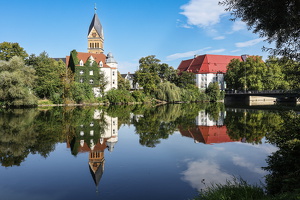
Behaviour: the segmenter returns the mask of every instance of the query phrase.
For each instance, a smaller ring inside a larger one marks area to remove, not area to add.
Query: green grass
[[[233,181],[228,181],[227,180],[225,184],[214,184],[208,187],[199,193],[199,195],[195,198],[192,200],[300,200],[300,194],[296,192],[292,193],[286,193],[278,194],[274,196],[267,195],[264,191],[264,190],[262,186],[248,184],[247,182],[241,179],[238,179],[234,178]]]
[[[241,179],[235,179],[232,181],[228,181],[227,180],[225,184],[214,184],[200,192],[198,197],[197,197],[193,200],[250,200],[267,199],[267,198],[263,190],[263,188],[256,185],[251,185],[249,184],[245,181]]]

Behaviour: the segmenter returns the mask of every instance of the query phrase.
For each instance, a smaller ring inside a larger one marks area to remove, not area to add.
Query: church
[[[94,93],[96,97],[100,97],[104,91],[104,93],[114,88],[117,89],[118,83],[117,74],[118,64],[114,58],[112,53],[110,51],[106,56],[104,53],[104,37],[103,28],[101,23],[96,12],[96,6],[95,8],[95,12],[92,20],[88,29],[87,40],[87,52],[77,52],[73,50],[70,55],[66,57],[66,65],[71,68],[75,75],[75,81],[81,83],[87,83],[91,85]],[[101,92],[100,82],[104,83],[105,81],[105,86]],[[102,78],[106,80],[98,80]]]

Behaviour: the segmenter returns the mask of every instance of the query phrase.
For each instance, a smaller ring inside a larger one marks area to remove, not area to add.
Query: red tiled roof
[[[205,144],[219,143],[234,142],[234,140],[231,140],[228,134],[227,133],[227,127],[225,126],[217,127],[219,126],[199,126],[199,128],[201,132],[205,142]]]
[[[231,140],[227,133],[227,127],[225,126],[220,126],[222,127],[216,126],[196,126],[198,127],[190,128],[187,130],[185,130],[181,127],[179,127],[179,130],[182,136],[188,137],[192,138],[197,141],[205,144],[220,143],[233,142],[236,140]]]
[[[94,59],[99,65],[100,61],[102,61],[104,69],[105,68],[110,68],[109,66],[105,64],[106,62],[106,55],[102,53],[97,54],[95,53],[91,53],[77,52],[77,56],[80,62],[81,59],[85,64],[87,62],[90,56],[93,56]],[[66,56],[66,64],[68,67],[70,56]]]
[[[240,56],[219,55],[216,55],[207,54],[199,56],[198,56],[192,59],[182,61],[177,69],[181,72],[185,71],[192,72],[196,74],[219,73],[218,72],[226,73],[227,69],[227,65],[229,64],[232,59],[237,59],[241,61],[242,61],[242,57]]]

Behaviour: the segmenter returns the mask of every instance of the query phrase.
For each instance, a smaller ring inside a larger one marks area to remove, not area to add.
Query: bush
[[[120,89],[113,89],[109,91],[108,91],[105,97],[107,98],[110,103],[124,103],[135,102],[135,98],[131,95],[129,91]]]
[[[144,93],[140,91],[134,91],[133,90],[132,95],[135,99],[136,102],[145,102],[146,98],[146,97],[145,93]]]

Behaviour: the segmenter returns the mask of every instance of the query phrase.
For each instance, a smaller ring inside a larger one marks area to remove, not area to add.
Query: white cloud
[[[170,61],[182,58],[191,57],[195,55],[205,51],[206,50],[212,48],[210,47],[205,47],[207,48],[200,49],[198,50],[185,52],[181,53],[177,53],[170,55],[166,57],[166,61]]]
[[[188,4],[182,5],[180,8],[184,11],[179,14],[181,14],[187,17],[187,24],[201,27],[205,27],[213,25],[219,23],[221,15],[223,15],[228,12],[225,11],[223,6],[219,5],[218,4],[219,0],[208,0],[210,1],[204,0],[190,0]]]
[[[233,156],[232,159],[234,164],[248,169],[248,170],[253,172],[256,173],[263,175],[266,174],[266,170],[265,172],[261,167],[257,167],[256,165],[251,162],[248,161],[244,158],[240,156]]]
[[[207,160],[202,160],[200,161],[196,161],[190,162],[189,161],[187,170],[182,173],[183,175],[182,179],[185,181],[189,182],[192,187],[197,189],[199,190],[203,189],[213,183],[218,183],[222,184],[226,183],[226,180],[231,180],[232,176],[225,172],[221,171],[221,167],[217,164],[211,161]]]
[[[241,30],[246,29],[246,23],[243,22],[239,20],[237,21],[235,21],[232,27],[232,31],[235,32]]]
[[[217,49],[215,50],[208,51],[205,53],[210,54],[223,52],[227,49]]]
[[[234,52],[242,51],[241,50],[241,49],[236,49],[229,52],[235,53]]]
[[[219,37],[215,37],[212,39],[217,40],[221,40],[225,39],[225,36],[217,36]]]
[[[263,38],[259,38],[257,39],[251,40],[244,42],[235,43],[235,46],[239,48],[252,46],[257,44],[263,41],[265,39]]]

